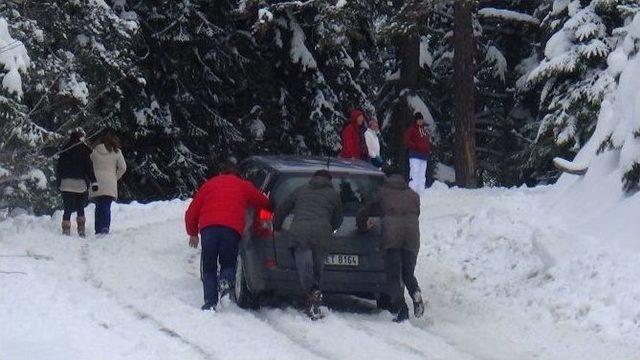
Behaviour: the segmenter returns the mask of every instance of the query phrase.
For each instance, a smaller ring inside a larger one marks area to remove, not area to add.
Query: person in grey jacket
[[[390,299],[392,312],[397,315],[394,321],[399,322],[407,320],[409,316],[402,283],[406,286],[413,300],[415,317],[421,317],[425,311],[420,288],[414,274],[420,242],[419,224],[420,204],[420,199],[417,193],[411,190],[401,175],[393,174],[387,178],[375,196],[365,203],[364,207],[360,210],[357,216],[358,227],[362,230],[369,230],[373,227],[373,223],[368,217],[375,216],[381,216],[382,226],[382,245],[385,252],[384,258],[385,270],[387,279],[386,292]]]
[[[307,315],[314,320],[322,317],[319,307],[322,301],[322,281],[326,251],[332,233],[341,226],[343,219],[342,203],[339,194],[331,184],[331,174],[324,169],[316,172],[307,184],[298,188],[283,201],[275,210],[274,227],[276,231],[281,229],[284,221],[289,214],[293,213],[294,218],[289,231],[289,247],[293,253],[300,282],[302,288],[308,296]]]

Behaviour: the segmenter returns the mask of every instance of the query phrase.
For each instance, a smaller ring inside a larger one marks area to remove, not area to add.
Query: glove
[[[93,192],[97,192],[99,188],[98,185],[98,183],[92,183],[91,185],[91,189]]]

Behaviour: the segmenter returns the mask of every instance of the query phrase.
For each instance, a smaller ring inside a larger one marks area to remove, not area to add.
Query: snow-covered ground
[[[416,275],[431,304],[428,318],[395,325],[390,314],[374,312],[372,302],[349,299],[333,300],[329,316],[314,323],[289,307],[244,311],[227,302],[217,313],[200,312],[199,250],[188,248],[182,222],[186,202],[177,201],[115,206],[113,234],[104,238],[68,238],[59,235],[60,213],[52,217],[19,216],[0,223],[0,359],[13,359],[473,359],[638,359],[640,355],[640,250],[599,238],[577,221],[569,205],[550,201],[558,196],[559,188],[458,190],[438,183],[423,196],[422,246]]]

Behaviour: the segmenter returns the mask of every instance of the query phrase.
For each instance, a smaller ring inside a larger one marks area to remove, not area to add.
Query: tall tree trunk
[[[475,147],[475,95],[474,72],[474,46],[472,16],[472,0],[456,0],[454,7],[454,35],[453,39],[455,52],[454,57],[454,94],[455,108],[454,129],[455,147],[454,151],[456,180],[458,186],[469,188],[477,187]]]
[[[405,130],[409,127],[413,118],[412,110],[410,109],[406,100],[407,95],[415,92],[418,86],[420,44],[418,35],[414,33],[408,33],[402,35],[398,40],[397,53],[397,57],[400,62],[400,78],[398,82],[399,98],[399,103],[394,112],[391,139],[391,150],[394,163],[398,165],[403,174],[408,175],[408,163],[403,138]]]

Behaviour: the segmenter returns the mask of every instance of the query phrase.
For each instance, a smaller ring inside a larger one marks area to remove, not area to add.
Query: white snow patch
[[[505,75],[507,70],[507,61],[501,51],[494,46],[489,46],[486,53],[485,60],[490,63],[494,63],[495,75],[493,76],[500,78],[504,83],[505,79]]]
[[[272,12],[265,8],[262,8],[258,10],[258,18],[261,23],[265,23],[270,22],[272,21],[274,17]]]
[[[529,24],[539,25],[539,20],[531,15],[514,11],[513,10],[493,8],[483,8],[478,11],[478,15],[484,17],[493,18],[497,18],[505,20],[513,21],[531,23]]]
[[[9,93],[13,93],[20,99],[23,94],[22,82],[20,72],[26,73],[31,64],[26,48],[22,42],[11,37],[9,32],[8,23],[5,18],[0,17],[0,68],[4,68],[6,73],[2,74],[2,88]]]
[[[89,91],[87,85],[87,83],[81,80],[78,80],[79,76],[75,73],[71,73],[68,78],[65,78],[60,81],[60,87],[59,94],[63,95],[67,95],[72,97],[78,99],[81,103],[86,105],[88,103]]]
[[[441,182],[450,183],[455,183],[455,169],[451,166],[446,165],[442,163],[437,162],[435,171],[434,178]]]
[[[306,46],[305,41],[306,37],[302,29],[296,20],[292,17],[290,17],[290,26],[292,33],[290,56],[293,63],[300,63],[303,67],[304,72],[308,69],[317,69],[317,64],[313,56]]]
[[[562,30],[555,33],[547,42],[544,52],[546,59],[552,59],[564,54],[569,50],[572,45],[572,43],[566,31]]]
[[[33,168],[35,169],[32,169],[21,177],[22,180],[26,180],[34,182],[37,189],[42,190],[46,190],[48,182],[46,176],[42,170]]]
[[[424,36],[422,36],[420,42],[420,50],[419,61],[420,67],[424,68],[425,66],[429,68],[431,68],[432,65],[434,60],[432,55],[429,50],[428,45],[428,39]]]
[[[337,8],[342,8],[347,5],[347,0],[338,0],[335,6]]]

